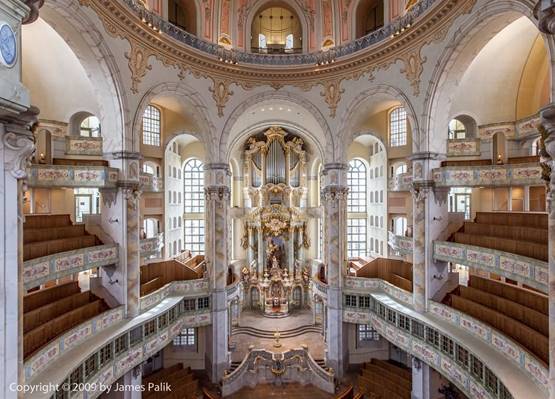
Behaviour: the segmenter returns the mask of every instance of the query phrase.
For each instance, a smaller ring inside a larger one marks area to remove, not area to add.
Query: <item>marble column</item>
[[[327,341],[327,365],[333,369],[339,378],[344,374],[348,361],[348,339],[347,330],[343,322],[342,303],[342,287],[347,268],[346,240],[347,208],[347,202],[348,188],[346,182],[348,166],[344,164],[327,164],[324,168],[325,185],[321,193],[321,201],[324,208],[325,227],[324,236],[324,262],[327,267],[328,295],[327,300],[327,314],[325,318],[327,325],[326,337]]]
[[[431,377],[430,379],[431,370],[430,366],[423,362],[417,358],[413,358],[412,363],[412,388],[411,399],[431,399],[435,397],[435,396],[431,394]]]
[[[445,158],[441,155],[432,153],[417,153],[412,156],[413,166],[413,181],[411,189],[413,201],[413,290],[414,308],[418,311],[426,311],[428,300],[447,282],[448,270],[446,262],[436,262],[433,258],[433,241],[443,234],[448,225],[447,199],[448,189],[434,188],[433,177],[433,170],[441,166],[441,161]]]
[[[255,229],[253,227],[249,226],[247,227],[248,239],[248,243],[247,254],[248,264],[249,268],[255,258],[254,253],[255,238],[254,240]]]
[[[263,233],[262,228],[260,225],[257,229],[257,233],[258,253],[258,268],[259,278],[263,278],[264,271],[265,267],[264,265],[265,253],[265,246]]]
[[[549,285],[549,358],[555,360],[555,104],[552,104],[541,111],[541,124],[540,131],[542,138],[540,144],[540,153],[543,172],[543,177],[547,184],[548,240]],[[555,399],[555,362],[552,360],[549,366],[549,383],[550,399]]]
[[[295,236],[296,236],[294,227],[290,227],[289,231],[289,235],[287,245],[288,249],[287,254],[287,269],[290,277],[292,275],[293,267],[294,269],[295,255]]]
[[[101,268],[102,286],[121,304],[126,306],[126,317],[130,318],[138,315],[140,298],[140,241],[139,237],[140,225],[140,206],[139,175],[141,154],[135,152],[119,151],[106,155],[112,167],[119,169],[118,189],[101,190],[103,205],[101,217],[102,228],[119,246],[119,265]]]
[[[0,286],[0,398],[14,399],[20,396],[14,387],[23,382],[23,322],[22,298],[24,291],[22,278],[23,262],[22,246],[23,214],[23,193],[27,174],[26,169],[35,149],[32,127],[36,124],[39,109],[31,106],[28,90],[22,85],[21,50],[21,24],[33,22],[38,16],[38,8],[42,5],[37,2],[23,2],[19,0],[3,0],[0,4],[0,20],[5,22],[13,29],[15,41],[14,46],[15,55],[12,66],[7,67],[0,63],[0,194],[2,198],[0,204]],[[10,38],[5,38],[8,45]]]
[[[218,383],[224,375],[224,371],[228,368],[228,342],[229,328],[226,293],[226,278],[229,259],[228,237],[230,233],[229,228],[230,193],[229,186],[230,172],[227,164],[205,164],[205,171],[205,252],[205,256],[209,270],[211,294],[212,323],[210,329],[208,344],[208,369],[213,383]]]
[[[123,383],[127,388],[123,395],[123,399],[142,399],[142,393],[140,389],[142,384],[142,366],[140,365],[135,367],[123,376]],[[129,387],[137,387],[133,389]]]

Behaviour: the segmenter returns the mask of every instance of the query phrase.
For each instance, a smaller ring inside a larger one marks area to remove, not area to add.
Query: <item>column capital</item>
[[[539,23],[539,27],[540,31],[546,34],[555,34],[555,0],[539,0],[534,9],[534,16],[538,19]]]
[[[340,200],[347,200],[349,189],[347,186],[329,185],[322,188],[321,193],[321,198],[323,202],[334,202]]]
[[[422,201],[426,199],[434,187],[434,181],[419,181],[417,182],[413,182],[411,185],[410,191],[414,200],[418,201]]]
[[[13,177],[17,179],[23,179],[27,177],[26,169],[35,150],[33,131],[37,124],[39,111],[37,107],[32,106],[16,116],[11,115],[0,118],[0,123],[4,123],[4,128],[2,133],[2,143],[5,149],[5,170],[10,172]]]
[[[230,201],[230,191],[229,187],[225,186],[221,186],[215,185],[217,186],[209,186],[205,188],[205,197],[207,201]]]

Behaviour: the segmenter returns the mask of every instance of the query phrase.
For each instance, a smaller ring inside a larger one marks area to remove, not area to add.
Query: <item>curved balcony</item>
[[[389,191],[398,192],[406,192],[410,191],[412,184],[413,177],[411,172],[406,172],[408,173],[403,173],[395,176],[390,179],[389,184]]]
[[[547,398],[548,394],[547,378],[548,370],[534,356],[502,334],[464,314],[434,302],[430,303],[430,312],[420,313],[413,311],[410,301],[404,303],[381,289],[385,282],[349,277],[346,282],[349,287],[357,287],[344,293],[343,321],[353,323],[369,323],[387,340],[428,364],[452,382],[469,397],[476,398],[536,397]]]
[[[388,243],[391,249],[399,256],[411,256],[413,252],[413,238],[404,236],[396,235],[392,232],[388,232]]]
[[[327,298],[328,289],[328,285],[327,284],[322,282],[319,278],[315,277],[312,280],[312,285],[311,283],[312,291],[313,295],[317,295],[325,301]]]
[[[144,193],[163,193],[164,189],[163,179],[147,173],[140,173],[140,190]]]
[[[60,188],[116,188],[119,174],[118,169],[101,166],[54,165],[44,165],[32,164],[28,171],[28,186],[33,187]]]
[[[517,281],[544,292],[548,292],[548,266],[547,262],[498,250],[451,242],[436,241],[433,246],[434,250],[433,255],[434,259],[463,265],[475,268],[500,275],[509,279]]]
[[[470,156],[481,156],[480,147],[481,139],[449,139],[447,142],[447,157]]]
[[[112,316],[105,315],[104,319],[91,321],[89,327],[83,326],[70,332],[66,335],[81,337],[72,345],[67,347],[62,339],[47,350],[43,351],[26,362],[24,366],[26,384],[40,385],[57,384],[71,386],[75,384],[88,383],[94,388],[86,393],[88,398],[97,397],[102,391],[93,389],[100,387],[106,388],[126,373],[149,358],[168,344],[186,327],[199,327],[211,324],[210,301],[208,296],[186,299],[179,296],[173,296],[165,299],[153,308],[132,319],[123,319],[123,308],[114,309]],[[25,396],[31,399],[50,398],[52,393],[38,391]],[[73,390],[70,394],[78,396],[79,392]]]
[[[488,165],[478,166],[448,166],[434,169],[433,174],[433,179],[437,187],[483,187],[512,186],[543,185],[541,166],[537,163],[528,163],[526,164]]]

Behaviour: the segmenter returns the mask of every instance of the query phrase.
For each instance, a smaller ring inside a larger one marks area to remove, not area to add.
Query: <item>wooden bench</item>
[[[522,157],[513,157],[508,159],[507,163],[510,164],[520,164],[535,163],[539,163],[540,161],[540,157],[538,156],[524,156]]]
[[[88,234],[85,230],[85,226],[81,224],[82,225],[73,225],[60,227],[44,228],[33,228],[25,229],[23,236],[24,244],[45,241],[83,236]]]
[[[479,223],[465,222],[463,228],[464,233],[478,235],[512,239],[538,243],[546,245],[548,239],[548,233],[547,229],[536,228],[532,227],[521,226],[486,224]]]
[[[544,261],[548,261],[548,248],[547,244],[541,244],[519,240],[508,239],[498,237],[484,236],[458,232],[454,234],[454,241],[457,243],[488,248],[511,253]]]
[[[384,258],[378,258],[356,271],[356,277],[373,278],[378,278],[386,281],[406,291],[412,292],[412,264],[404,261]]]
[[[168,368],[160,370],[142,379],[147,389],[143,394],[144,399],[155,398],[188,399],[193,399],[197,397],[198,393],[198,382],[194,377],[190,368],[184,368],[182,364],[178,364]],[[155,385],[165,383],[169,384],[171,391],[162,393],[155,390],[148,390],[148,385],[153,384]]]
[[[24,230],[27,229],[48,228],[69,226],[72,225],[70,215],[65,214],[63,215],[25,215],[25,221],[23,225]]]
[[[143,296],[147,295],[161,288],[168,283],[175,281],[184,281],[202,278],[202,274],[190,268],[188,265],[193,263],[184,264],[176,260],[171,260],[162,262],[152,263],[141,267],[140,276],[141,286],[140,291],[140,295]]]
[[[63,252],[95,246],[103,244],[95,235],[86,235],[85,236],[75,237],[30,243],[31,244],[24,244],[23,249],[23,259],[24,261]]]
[[[24,296],[23,299],[23,312],[25,313],[30,312],[43,306],[57,301],[58,300],[75,294],[81,292],[77,281],[71,281],[48,288],[33,292]]]
[[[546,213],[520,212],[478,212],[475,219],[475,223],[505,225],[527,227],[546,229],[548,228],[548,221]]]
[[[411,398],[412,388],[412,371],[390,363],[390,362],[374,359],[369,363],[365,363],[360,373],[358,380],[359,392],[369,397],[374,397],[388,399],[407,399]]]
[[[53,158],[53,165],[79,166],[100,166],[107,167],[109,166],[109,162],[105,160],[101,160],[79,159],[71,159]]]
[[[475,159],[477,160],[473,160],[451,161],[443,161],[441,165],[443,167],[447,167],[468,166],[491,166],[493,163],[491,159]]]

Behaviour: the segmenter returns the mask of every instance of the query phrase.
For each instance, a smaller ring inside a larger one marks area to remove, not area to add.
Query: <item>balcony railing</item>
[[[396,235],[392,232],[388,232],[388,243],[391,249],[400,256],[412,255],[413,251],[413,238],[404,236]]]
[[[161,257],[161,251],[163,247],[164,239],[163,233],[159,233],[157,236],[150,238],[140,240],[140,253],[142,257],[146,259],[153,258],[157,258]]]
[[[406,191],[410,191],[411,186],[413,178],[412,173],[408,171],[408,173],[399,174],[391,178],[389,182],[389,190],[397,192]]]
[[[537,185],[543,185],[542,174],[542,168],[536,163],[530,164],[514,164],[483,166],[451,166],[434,169],[433,174],[433,179],[437,187],[471,187],[494,186],[514,186]]]
[[[447,141],[447,157],[466,156],[480,156],[480,139],[451,139]]]
[[[163,192],[164,186],[162,178],[154,176],[155,175],[144,173],[140,173],[140,179],[141,191],[145,193],[156,193]]]
[[[66,155],[75,155],[98,156],[103,156],[103,141],[102,137],[93,137],[71,136],[65,136],[66,151],[65,151]]]
[[[23,281],[25,289],[30,289],[38,286],[46,282],[94,268],[116,264],[119,260],[118,250],[118,246],[114,244],[80,248],[79,249],[55,254],[29,260],[24,262],[23,275]]]
[[[434,241],[434,259],[472,267],[503,276],[523,283],[544,292],[548,292],[548,264],[542,261],[498,250],[450,242]]]
[[[101,166],[85,166],[63,165],[44,165],[34,164],[30,166],[28,173],[28,183],[30,187],[51,187],[78,188],[116,188],[119,174],[118,169]]]

